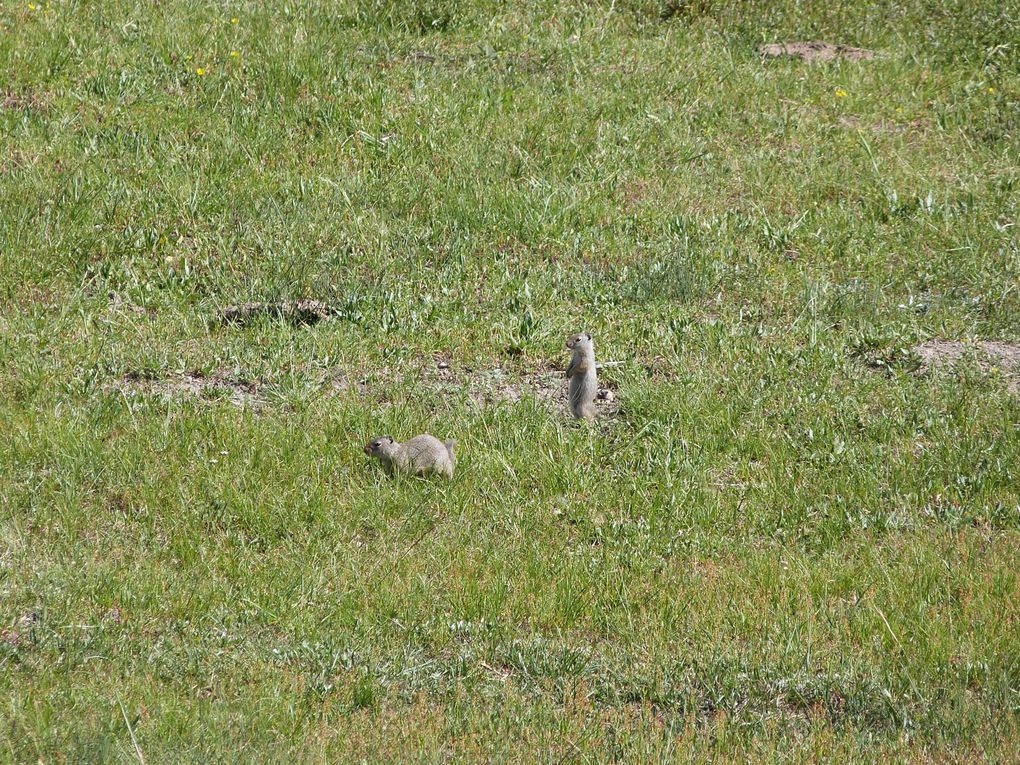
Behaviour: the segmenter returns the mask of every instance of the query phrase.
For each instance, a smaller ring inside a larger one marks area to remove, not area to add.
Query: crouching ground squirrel
[[[399,472],[417,475],[440,474],[452,480],[455,465],[454,448],[456,442],[452,440],[444,442],[427,433],[412,438],[403,443],[396,442],[391,436],[383,436],[374,439],[364,446],[365,453],[381,461],[389,474]]]
[[[570,337],[566,342],[566,348],[572,351],[571,360],[566,371],[566,376],[570,381],[568,399],[570,410],[575,418],[589,420],[595,416],[594,400],[597,392],[596,366],[593,341],[590,333],[580,333]]]

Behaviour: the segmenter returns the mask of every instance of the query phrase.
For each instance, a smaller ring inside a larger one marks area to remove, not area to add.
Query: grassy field
[[[929,339],[1020,341],[1020,9],[1014,0],[919,0],[825,3],[709,0],[252,2],[0,1],[0,676],[0,762],[689,762],[1016,762],[1020,748],[1020,404],[1013,379],[968,352],[957,366],[922,368],[914,348]],[[360,449],[369,437],[427,432],[460,441],[454,481],[388,480]],[[560,387],[567,334],[590,329],[616,399],[589,428],[568,419]],[[216,319],[230,303],[320,300],[334,316],[307,326],[272,317],[227,326]],[[760,57],[761,43],[816,39],[874,49],[873,60],[818,63]]]

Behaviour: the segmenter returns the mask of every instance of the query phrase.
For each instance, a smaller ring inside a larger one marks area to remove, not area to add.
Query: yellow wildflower
[[[845,89],[841,88],[836,88],[835,93],[836,97],[841,98],[847,97],[848,93]]]
[[[206,69],[202,67],[198,67],[195,71],[197,75],[202,76],[206,75]]]
[[[234,58],[238,58],[240,54],[237,50],[233,50],[231,51],[230,52],[230,57]]]
[[[33,11],[37,10],[37,6],[33,3],[29,3],[27,7],[31,11]]]
[[[237,17],[233,17],[232,19],[231,17],[231,24],[236,25],[239,23],[239,19]]]
[[[993,87],[989,87],[988,86],[987,91],[990,94],[994,94],[995,92],[995,88]]]

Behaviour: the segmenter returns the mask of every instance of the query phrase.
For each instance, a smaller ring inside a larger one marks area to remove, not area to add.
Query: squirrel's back
[[[453,452],[455,441],[441,441],[428,433],[413,437],[401,445],[400,452],[398,459],[401,463],[400,468],[421,475],[433,472],[452,478],[455,464],[455,458]]]

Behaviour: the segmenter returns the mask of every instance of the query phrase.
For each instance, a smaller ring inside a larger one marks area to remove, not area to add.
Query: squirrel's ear
[[[385,437],[390,443],[394,443],[394,439],[390,436],[385,436]]]
[[[590,342],[591,339],[592,341],[592,336],[590,332],[588,332],[584,334],[586,334]]]

